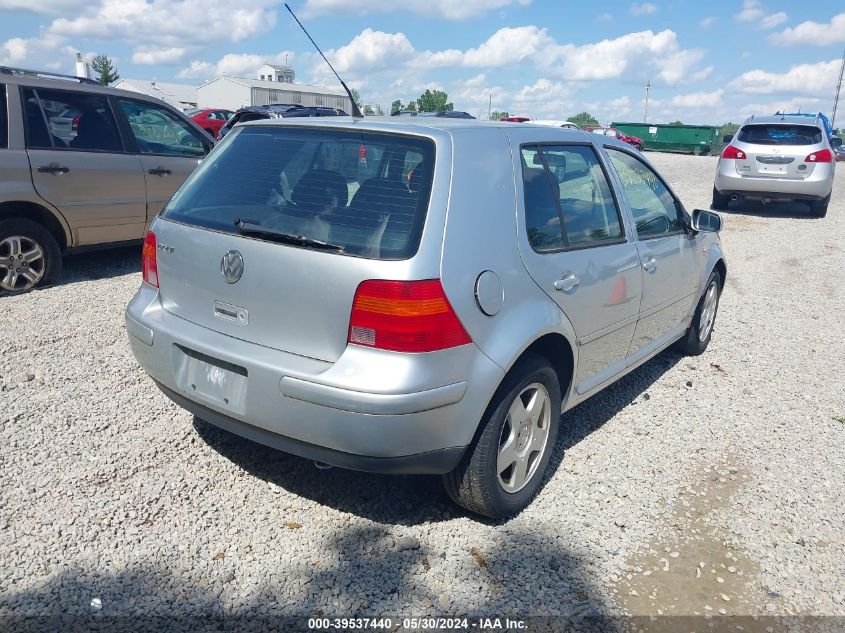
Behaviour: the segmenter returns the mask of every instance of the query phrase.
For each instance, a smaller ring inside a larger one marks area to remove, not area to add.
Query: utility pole
[[[645,101],[643,119],[643,123],[646,123],[647,121],[648,104],[649,98],[650,89],[651,85],[650,84],[650,80],[648,80],[645,89],[646,87]]]
[[[839,77],[836,90],[832,113],[831,120],[831,127],[835,129],[835,124],[838,102],[843,79],[843,73],[845,73],[845,52],[843,52],[843,59],[841,64]]]
[[[489,93],[488,113],[488,121],[491,117],[492,109],[492,92]]]

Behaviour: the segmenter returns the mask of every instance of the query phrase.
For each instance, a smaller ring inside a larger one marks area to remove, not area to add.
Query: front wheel
[[[710,273],[703,295],[700,300],[690,326],[685,336],[677,342],[679,351],[688,355],[700,355],[706,350],[711,338],[717,312],[721,289],[721,278],[719,272],[715,270]]]
[[[560,416],[561,394],[559,382],[556,372],[545,358],[531,353],[522,358],[508,374],[494,396],[481,422],[475,439],[457,467],[443,477],[445,489],[455,502],[474,513],[490,517],[505,517],[514,515],[526,507],[539,490],[555,444]]]
[[[0,221],[0,293],[15,294],[26,292],[37,286],[46,284],[58,277],[61,267],[61,254],[56,240],[43,226],[30,220],[22,218],[12,218]]]

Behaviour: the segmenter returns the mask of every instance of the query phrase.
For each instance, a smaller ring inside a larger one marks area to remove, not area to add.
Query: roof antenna
[[[302,24],[293,12],[287,3],[284,4],[286,8],[314,46],[319,53],[335,75],[345,90],[349,97],[351,102],[352,117],[358,119],[362,119],[363,116],[354,100],[352,93],[346,84],[340,77],[326,57]]]

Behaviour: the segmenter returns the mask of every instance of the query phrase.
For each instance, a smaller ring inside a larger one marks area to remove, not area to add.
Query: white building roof
[[[184,84],[167,83],[155,81],[128,79],[120,79],[113,87],[137,92],[160,99],[176,107],[194,107],[197,102],[197,87]]]
[[[319,86],[300,83],[283,83],[271,82],[264,80],[227,76],[222,76],[211,80],[201,85],[200,88],[219,81],[227,81],[251,88],[263,88],[273,90],[280,90],[304,92],[342,96],[347,97],[346,92],[341,88],[332,88],[324,86]]]

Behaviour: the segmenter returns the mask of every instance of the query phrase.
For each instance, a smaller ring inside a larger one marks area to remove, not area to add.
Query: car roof
[[[747,119],[743,122],[743,126],[756,124],[767,125],[809,125],[818,127],[824,130],[824,126],[822,122],[819,118],[814,118],[802,116],[779,115],[759,116],[755,115]]]

